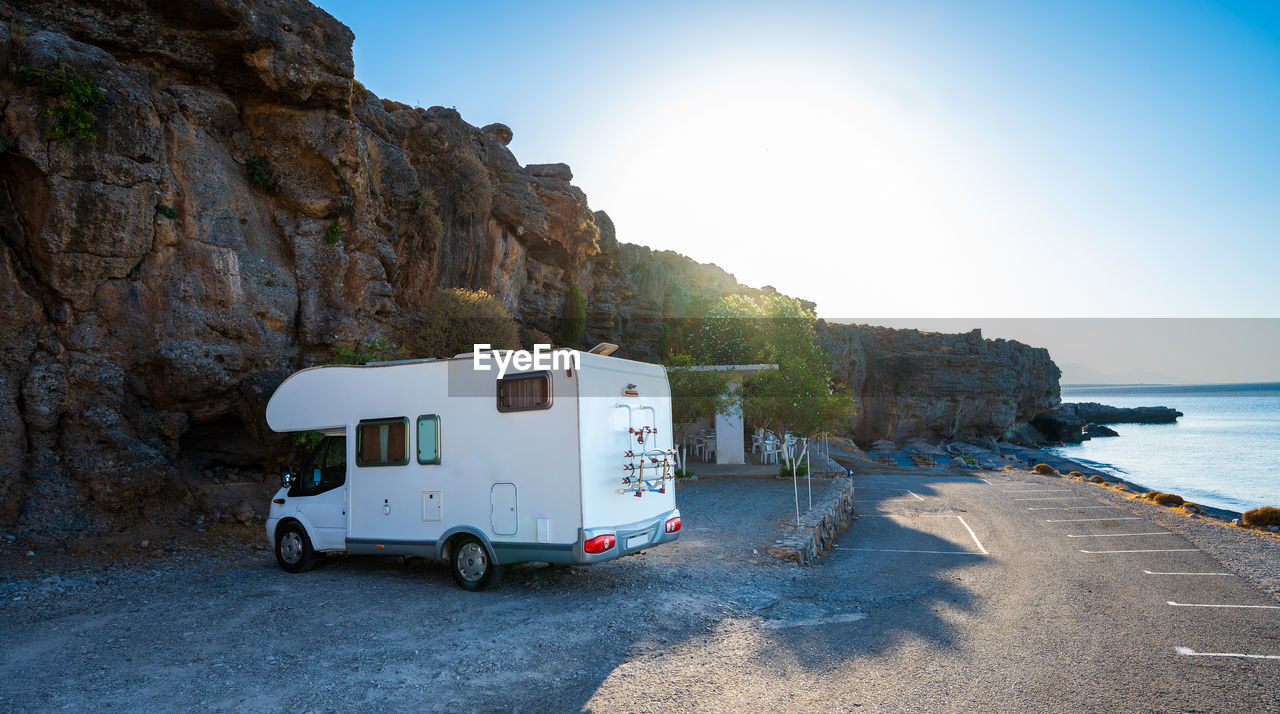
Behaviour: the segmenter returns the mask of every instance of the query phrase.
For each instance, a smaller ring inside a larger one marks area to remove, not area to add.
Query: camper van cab
[[[504,374],[478,369],[470,354],[453,359],[307,368],[288,377],[273,394],[266,409],[267,423],[277,432],[318,431],[325,436],[296,474],[286,473],[270,507],[265,533],[281,568],[292,573],[308,570],[320,553],[409,555],[443,559],[460,587],[476,591],[495,583],[503,565],[527,561],[583,565],[606,561],[678,538],[681,522],[674,495],[676,459],[672,439],[669,383],[663,366],[581,352],[579,366]]]

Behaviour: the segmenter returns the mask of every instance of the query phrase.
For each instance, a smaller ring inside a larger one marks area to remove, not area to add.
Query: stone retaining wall
[[[832,546],[853,519],[855,503],[853,481],[842,477],[843,484],[838,487],[823,501],[801,516],[799,528],[794,528],[786,535],[767,548],[767,552],[775,558],[794,561],[804,566],[813,562]]]

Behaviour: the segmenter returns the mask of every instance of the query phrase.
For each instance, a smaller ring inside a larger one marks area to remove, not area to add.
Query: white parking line
[[[1148,532],[1144,533],[1136,533],[1104,534],[1069,535],[1065,537],[1072,538],[1106,537],[1148,536],[1161,535],[1176,535],[1170,532]]]
[[[1088,497],[1039,497],[1035,498],[1022,498],[1012,499],[1015,501],[1036,501],[1059,500],[1084,500]]]
[[[979,477],[980,480],[988,484],[989,485],[996,485],[985,478]]]
[[[884,487],[855,487],[855,493],[857,490],[868,491],[887,491],[904,492],[911,495],[918,500],[922,501],[926,500],[924,498],[907,489]]]
[[[841,550],[847,550],[869,552],[885,552],[908,553],[954,554],[955,555],[988,555],[985,551],[981,553],[966,551],[945,551],[923,550],[895,549],[880,549],[858,548],[841,548]]]
[[[824,617],[793,620],[766,620],[758,623],[763,629],[784,629],[797,627],[818,626],[832,624],[845,624],[865,619],[868,616],[864,613],[843,613]]]
[[[1274,605],[1246,605],[1224,604],[1196,604],[1180,603],[1172,601],[1167,601],[1167,605],[1178,607],[1193,607],[1216,608],[1234,608],[1257,609],[1280,609],[1280,606]]]
[[[1136,520],[1144,520],[1140,517],[1115,517],[1113,518],[1094,518],[1072,519],[1049,519],[1044,522],[1051,523],[1076,522],[1103,521]]]
[[[1112,506],[1089,506],[1087,507],[1077,506],[1075,507],[1030,507],[1027,509],[1031,511],[1046,510],[1087,510],[1094,509],[1117,508]]]
[[[1198,652],[1186,647],[1175,647],[1177,654],[1188,656],[1221,657],[1260,659],[1275,659],[1280,660],[1280,655],[1266,655],[1233,653],[1206,653]]]
[[[1202,572],[1155,572],[1147,570],[1143,570],[1144,573],[1150,575],[1188,576],[1234,576],[1234,573]]]
[[[967,530],[977,545],[982,554],[989,554],[988,552],[978,539],[973,530],[962,517],[956,516],[959,521]]]
[[[1165,552],[1199,552],[1198,549],[1192,548],[1188,549],[1151,549],[1129,550],[1116,550],[1102,551],[1080,550],[1081,553],[1098,554],[1138,553]]]
[[[1038,490],[1028,490],[1008,491],[1004,491],[1001,493],[1055,493],[1070,492],[1070,489],[1042,489]]]

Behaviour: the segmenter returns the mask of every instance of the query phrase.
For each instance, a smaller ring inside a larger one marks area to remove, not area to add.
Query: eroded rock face
[[[868,444],[880,439],[899,440],[921,436],[930,440],[999,437],[1016,424],[1025,422],[1060,402],[1059,372],[1045,349],[1029,347],[1015,341],[984,339],[978,329],[966,334],[943,334],[856,325],[821,324],[818,331],[820,342],[832,356],[837,377],[854,391],[856,413],[849,428],[858,444]]]
[[[506,148],[512,132],[500,124],[477,130],[445,107],[422,109],[379,99],[352,81],[351,31],[313,5],[272,0],[165,3],[124,0],[107,4],[34,0],[0,3],[0,129],[17,141],[0,159],[0,519],[34,535],[58,536],[135,518],[159,501],[194,508],[226,507],[227,489],[209,489],[210,479],[269,490],[292,443],[261,425],[261,406],[284,375],[343,344],[408,334],[423,320],[418,307],[438,287],[485,288],[530,325],[559,315],[570,281],[590,289],[589,262],[598,252],[596,220],[566,165],[524,168]],[[96,140],[47,141],[49,98],[18,69],[69,70],[101,87],[106,98],[94,105]]]

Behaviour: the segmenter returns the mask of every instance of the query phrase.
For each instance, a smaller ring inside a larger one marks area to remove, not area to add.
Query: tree
[[[787,433],[804,437],[838,429],[853,413],[852,397],[846,389],[834,381],[830,358],[817,344],[815,329],[816,316],[792,298],[775,294],[764,296],[758,304],[760,315],[750,342],[755,346],[754,361],[778,365],[778,369],[757,372],[744,380],[742,391],[744,416],[755,424],[780,435]],[[794,464],[788,463],[788,467],[794,474]]]
[[[686,354],[679,354],[668,358],[666,367],[672,395],[672,420],[678,431],[677,443],[682,443],[688,427],[702,418],[718,414],[738,414],[740,406],[731,389],[731,374],[723,370],[700,370],[695,368],[692,357]]]
[[[475,344],[490,344],[493,349],[519,349],[518,329],[515,320],[507,314],[501,303],[485,291],[452,288],[437,290],[425,304],[424,311],[428,316],[426,325],[416,333],[414,347],[421,356],[444,358],[473,351]]]

